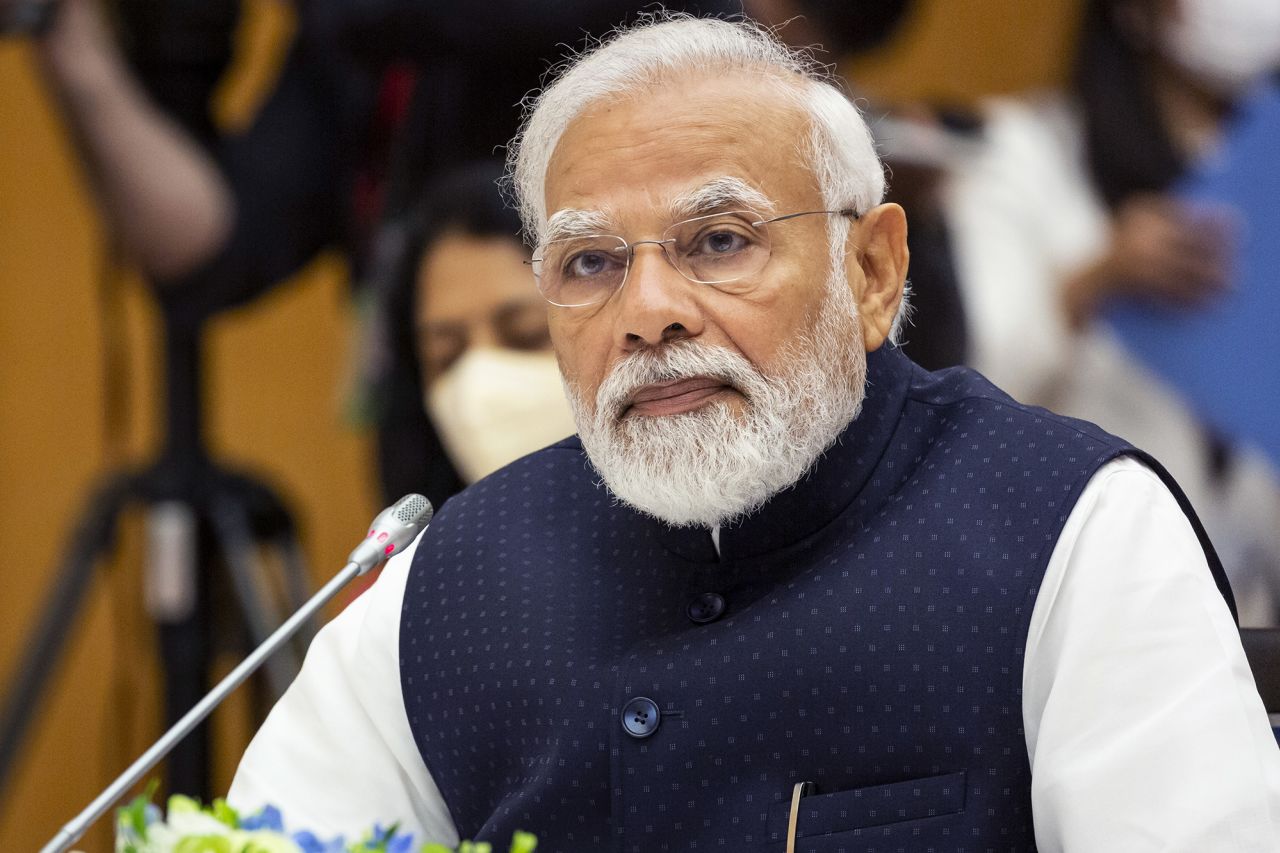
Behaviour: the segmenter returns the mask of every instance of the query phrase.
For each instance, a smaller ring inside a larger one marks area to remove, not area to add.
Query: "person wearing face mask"
[[[1218,100],[1218,106],[1228,106],[1257,83],[1262,76],[1280,69],[1280,6],[1267,0],[1164,0],[1170,11],[1156,26],[1155,37],[1159,45],[1159,56],[1180,71],[1189,87],[1200,89],[1209,100]]]
[[[1176,182],[1198,163],[1216,154],[1235,107],[1280,69],[1280,5],[1271,0],[1090,0],[1086,6],[1070,91],[987,103],[984,148],[952,175],[945,197],[969,329],[970,363],[1021,399],[1090,420],[1149,449],[1179,478],[1217,543],[1240,602],[1242,625],[1276,625],[1280,598],[1280,488],[1273,468],[1259,453],[1216,437],[1162,380],[1135,360],[1098,316],[1115,297],[1188,312],[1208,307],[1231,283],[1230,253],[1239,218],[1228,208],[1186,205],[1169,193]]]
[[[437,504],[453,493],[518,458],[575,432],[549,338],[544,303],[528,286],[528,252],[518,237],[520,225],[517,214],[503,202],[497,183],[502,165],[480,160],[444,174],[423,192],[407,227],[412,243],[405,255],[408,261],[386,306],[387,367],[381,392],[389,396],[386,421],[410,433],[398,439],[394,429],[384,430],[382,476],[387,494],[422,490]]]

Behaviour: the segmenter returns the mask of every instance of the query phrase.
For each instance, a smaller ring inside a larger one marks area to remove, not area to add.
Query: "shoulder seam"
[[[961,396],[944,402],[937,402],[908,393],[907,400],[934,408],[943,408],[969,401],[981,401],[1010,408],[1032,417],[1040,417],[1050,421],[1083,437],[1105,442],[1111,446],[1132,447],[1131,443],[1119,437],[1108,433],[1100,427],[1090,424],[1097,430],[1096,434],[1080,428],[1075,422],[1080,420],[1055,413],[1049,410],[1023,403],[1008,397],[999,397],[988,395],[973,394]]]

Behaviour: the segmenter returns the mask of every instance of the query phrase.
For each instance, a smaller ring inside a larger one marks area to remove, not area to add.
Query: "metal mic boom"
[[[352,579],[367,572],[381,560],[403,550],[428,524],[433,514],[431,504],[422,495],[410,494],[402,498],[375,518],[365,539],[351,554],[345,567],[275,631],[78,815],[41,849],[41,853],[63,853],[82,836],[84,832],[166,755],[179,742],[309,619]]]

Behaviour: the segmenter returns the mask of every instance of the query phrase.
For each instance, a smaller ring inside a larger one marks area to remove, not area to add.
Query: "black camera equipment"
[[[66,544],[47,600],[0,708],[0,802],[43,693],[90,588],[98,561],[113,552],[121,514],[136,507],[145,511],[150,542],[145,566],[148,609],[156,622],[164,681],[165,726],[171,725],[204,694],[212,680],[211,665],[221,646],[245,647],[263,642],[284,617],[306,601],[310,585],[291,516],[280,496],[254,476],[222,467],[208,452],[203,435],[203,334],[211,317],[227,303],[198,288],[155,288],[164,330],[165,442],[156,460],[142,468],[109,472],[91,491]],[[217,137],[208,110],[209,96],[230,60],[233,33],[240,13],[239,3],[221,0],[119,0],[113,9],[130,62],[154,99],[200,141],[210,147]],[[208,799],[208,733],[203,727],[174,750],[168,764],[169,788]],[[260,717],[292,679],[315,627],[309,626],[290,653],[268,660],[256,707]],[[221,599],[230,597],[233,608],[218,607]]]

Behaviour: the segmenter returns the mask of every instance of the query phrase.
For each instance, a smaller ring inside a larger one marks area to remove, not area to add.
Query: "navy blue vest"
[[[442,509],[418,548],[405,595],[399,638],[403,698],[417,744],[463,836],[505,844],[516,827],[538,833],[541,851],[783,850],[792,789],[797,782],[816,782],[816,791],[801,801],[798,851],[1028,851],[1034,847],[1021,701],[1023,646],[1038,585],[1067,515],[1097,467],[1134,449],[1091,425],[1017,404],[973,372],[957,369],[929,375],[887,346],[869,357],[868,394],[862,413],[806,478],[740,524],[722,530],[718,559],[707,530],[672,529],[618,504],[599,483],[575,438],[526,457],[460,494]],[[1220,566],[1184,500],[1224,592]]]

